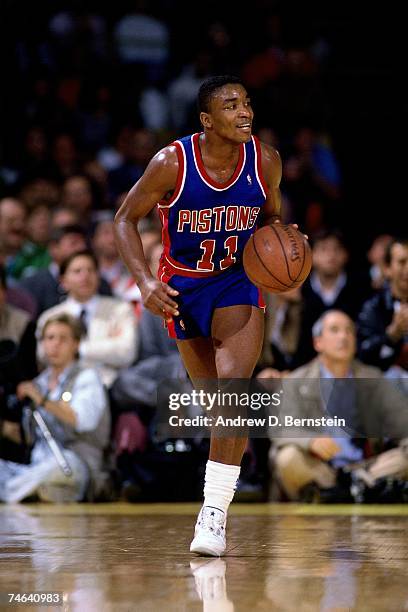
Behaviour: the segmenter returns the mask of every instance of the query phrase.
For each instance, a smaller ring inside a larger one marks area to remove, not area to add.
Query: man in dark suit
[[[394,238],[388,246],[385,257],[385,269],[387,281],[381,290],[364,304],[358,320],[359,356],[365,363],[379,367],[384,371],[393,368],[399,367],[400,376],[408,370],[408,238]]]
[[[313,238],[313,266],[311,274],[302,287],[302,305],[300,335],[297,348],[290,364],[290,369],[303,365],[315,356],[311,330],[314,324],[324,312],[330,309],[340,310],[348,314],[354,322],[356,319],[363,303],[370,295],[369,279],[348,270],[347,265],[349,255],[348,250],[341,233],[335,230],[325,230]]]
[[[390,477],[408,480],[408,412],[406,399],[392,382],[384,379],[380,370],[363,364],[355,358],[356,348],[356,334],[353,321],[343,312],[336,310],[329,310],[318,319],[313,328],[314,345],[318,356],[307,364],[291,373],[282,383],[283,392],[279,415],[283,427],[271,429],[270,434],[274,444],[271,450],[271,459],[280,483],[288,498],[292,500],[299,499],[302,488],[312,482],[322,489],[329,489],[335,485],[337,469],[359,463],[365,459],[365,451],[372,454],[374,447],[381,448],[385,440],[394,442],[395,448],[374,454],[367,469],[363,471],[366,484],[375,485],[378,479]],[[344,418],[346,425],[322,421],[322,416],[327,419]],[[289,417],[296,417],[298,421],[291,421]]]

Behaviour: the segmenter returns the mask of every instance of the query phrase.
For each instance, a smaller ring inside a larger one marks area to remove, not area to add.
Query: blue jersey
[[[255,230],[260,211],[265,202],[267,189],[262,176],[260,143],[254,135],[249,142],[240,145],[238,162],[234,173],[226,183],[218,183],[207,174],[201,156],[199,144],[200,133],[174,141],[178,156],[179,170],[175,191],[169,201],[162,200],[158,205],[163,229],[163,238],[164,250],[161,262],[161,269],[164,265],[176,274],[194,277],[203,277],[218,273],[241,261],[244,247],[250,236]]]

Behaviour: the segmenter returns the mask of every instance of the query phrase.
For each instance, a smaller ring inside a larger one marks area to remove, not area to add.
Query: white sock
[[[204,505],[217,508],[227,513],[228,508],[233,498],[240,472],[240,466],[225,464],[208,460],[206,466],[204,493]]]

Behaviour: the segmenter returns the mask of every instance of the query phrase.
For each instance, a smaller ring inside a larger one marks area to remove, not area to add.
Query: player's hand
[[[336,442],[332,438],[328,437],[319,437],[315,438],[311,441],[309,449],[313,453],[323,460],[328,461],[334,457],[340,450],[340,448]]]
[[[294,229],[299,230],[298,224],[292,224],[294,223],[290,224]],[[280,224],[282,223],[281,220],[278,219],[272,222],[275,224]],[[308,235],[304,234],[303,234],[306,239],[308,239]]]
[[[179,316],[178,305],[172,298],[178,295],[180,293],[163,282],[162,282],[153,278],[144,282],[140,287],[143,305],[154,314],[158,315],[167,321],[171,321],[172,316]]]

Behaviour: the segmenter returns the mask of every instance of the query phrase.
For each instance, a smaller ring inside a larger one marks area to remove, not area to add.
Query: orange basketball
[[[258,229],[250,238],[245,247],[243,255],[243,264],[248,277],[258,287],[270,293],[282,293],[301,286],[309,274],[312,266],[312,256],[311,249],[307,240],[302,233],[290,225],[278,224],[272,224]]]

